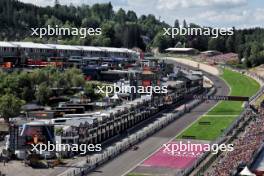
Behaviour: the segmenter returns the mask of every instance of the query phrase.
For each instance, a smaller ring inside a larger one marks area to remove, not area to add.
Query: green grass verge
[[[213,140],[220,136],[223,131],[232,123],[243,110],[243,102],[223,101],[219,103],[205,115],[203,116],[180,134],[177,138],[182,138],[182,136],[194,136],[198,139],[203,140]],[[255,94],[258,90],[260,86],[256,81],[246,76],[236,72],[226,69],[224,68],[222,77],[230,87],[231,89],[230,95],[235,96],[251,96]],[[202,121],[203,122],[210,122],[207,125],[198,123]]]

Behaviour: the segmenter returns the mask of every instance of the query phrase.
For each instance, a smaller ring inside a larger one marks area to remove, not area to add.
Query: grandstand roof
[[[67,45],[53,44],[45,44],[48,46],[54,49],[63,50],[79,50],[81,49],[76,46],[71,45]]]
[[[0,42],[0,47],[18,47],[9,42],[1,41]]]
[[[196,50],[197,49],[191,48],[169,48],[165,50],[168,51],[175,51],[184,52]]]
[[[100,47],[90,46],[75,46],[77,47],[84,51],[102,51],[102,49],[98,48]]]
[[[42,49],[49,49],[68,50],[77,50],[90,51],[103,51],[107,52],[124,53],[135,53],[137,52],[126,48],[122,48],[106,47],[87,46],[68,45],[54,44],[47,44],[28,42],[18,42],[16,41],[12,42],[0,41],[0,47],[19,47],[23,48]]]
[[[119,48],[105,47],[98,47],[101,49],[107,52],[121,52],[119,53],[125,52],[129,52],[129,50],[125,48]]]
[[[52,49],[52,48],[44,44],[39,43],[27,42],[9,42],[12,44],[16,46],[16,47],[27,48],[42,49]]]

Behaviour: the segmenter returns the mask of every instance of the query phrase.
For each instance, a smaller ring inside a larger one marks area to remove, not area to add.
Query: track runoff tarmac
[[[93,172],[88,174],[90,176],[122,176],[126,175],[131,172],[133,173],[139,171],[144,171],[147,167],[141,167],[147,164],[146,162],[150,162],[151,156],[155,156],[163,145],[171,141],[183,130],[189,126],[201,116],[204,114],[217,104],[219,102],[213,101],[202,103],[193,109],[188,113],[182,116],[177,120],[173,122],[166,127],[156,133],[148,138],[137,145],[139,147],[136,151],[130,150],[126,151],[112,160],[97,168]],[[213,81],[217,90],[216,95],[229,95],[229,88],[224,81],[220,78],[207,73],[204,73],[207,77]],[[168,170],[157,167],[157,169],[152,169],[156,167],[151,167],[146,170],[153,170],[156,176],[160,174],[157,172],[164,173],[164,172],[168,175],[178,173],[180,170],[176,168]],[[166,61],[171,62],[178,66],[181,66],[187,68],[188,66],[178,64],[173,61]],[[184,167],[188,165],[188,162]],[[192,162],[191,159],[189,162]],[[151,175],[151,173],[147,172]]]

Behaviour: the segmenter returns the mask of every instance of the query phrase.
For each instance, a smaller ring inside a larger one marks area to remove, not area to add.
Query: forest
[[[210,36],[177,36],[173,38],[163,35],[164,31],[163,28],[174,27],[201,27],[197,24],[184,22],[180,22],[177,18],[173,26],[157,19],[154,15],[149,14],[138,16],[135,11],[130,10],[126,11],[121,8],[115,12],[111,3],[95,4],[91,6],[87,5],[76,6],[70,5],[61,5],[59,1],[55,0],[53,6],[39,7],[32,4],[26,4],[16,0],[0,0],[0,41],[29,41],[45,43],[54,43],[84,45],[120,47],[132,48],[136,47],[146,51],[150,51],[157,47],[161,53],[168,47],[188,47],[195,48],[201,51],[210,50],[217,50],[224,53],[233,52],[238,53],[240,60],[244,60],[245,66],[250,67],[257,66],[264,63],[264,28],[235,29],[234,35],[230,36],[221,36],[217,38],[213,38]],[[45,37],[41,39],[36,37],[31,37],[31,28],[44,27],[48,25],[64,27],[70,28],[74,27],[79,28],[83,27],[88,28],[96,28],[100,27],[102,30],[102,35],[83,38],[76,36],[53,36]]]

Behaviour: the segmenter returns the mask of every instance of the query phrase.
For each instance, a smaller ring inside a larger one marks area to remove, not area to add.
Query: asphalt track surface
[[[193,109],[188,113],[182,116],[177,120],[173,122],[164,128],[153,135],[149,137],[137,145],[139,147],[137,151],[128,150],[123,153],[112,160],[97,168],[93,172],[88,174],[90,176],[121,176],[126,174],[130,171],[134,169],[138,164],[148,157],[163,145],[176,136],[183,130],[190,125],[218,103],[215,101],[210,101],[209,103],[205,102],[199,105]],[[216,95],[229,95],[229,88],[226,84],[222,79],[204,72],[207,77],[213,81],[217,90]],[[174,63],[174,61],[168,61]],[[186,67],[188,66],[183,66]]]

